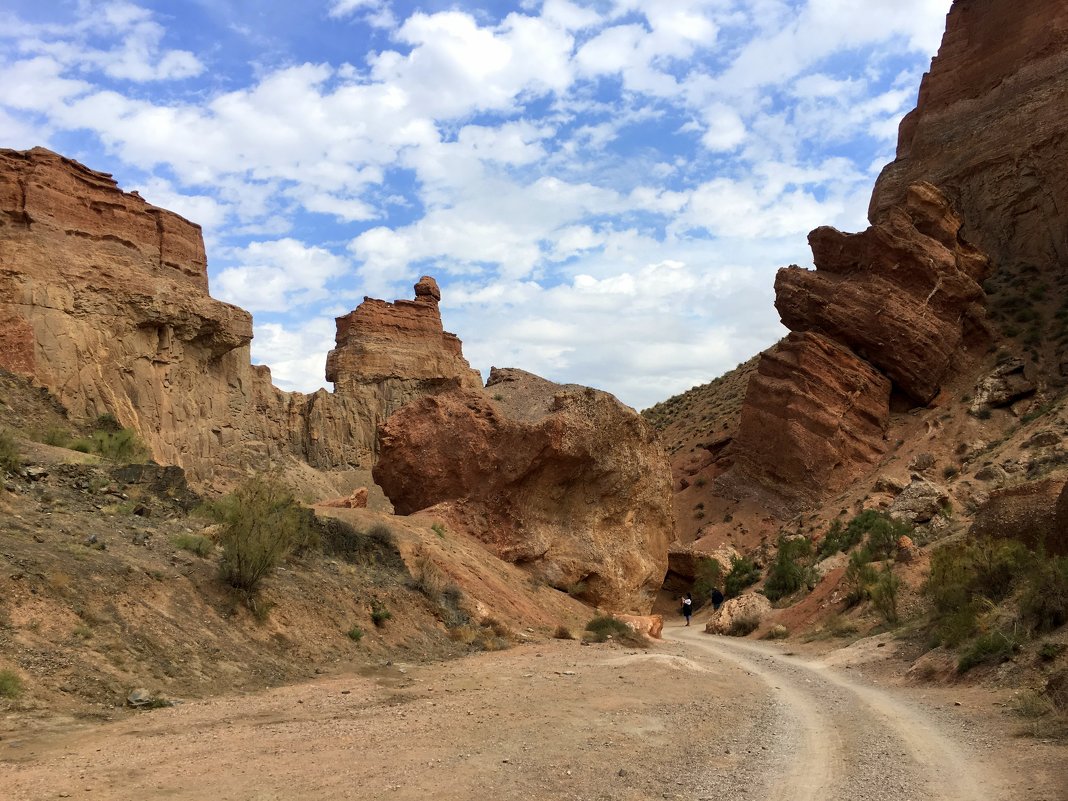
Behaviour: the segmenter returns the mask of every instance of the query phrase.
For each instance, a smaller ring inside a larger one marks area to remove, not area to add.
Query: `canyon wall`
[[[338,348],[331,354],[328,372],[337,392],[285,393],[273,386],[269,369],[251,364],[252,319],[248,312],[209,296],[206,259],[200,226],[120,190],[112,178],[42,148],[24,152],[0,149],[0,366],[28,376],[53,392],[77,420],[89,420],[108,412],[139,433],[159,462],[183,466],[197,483],[265,467],[289,456],[325,470],[371,466],[378,426],[401,402],[449,386],[480,386],[478,375],[462,358],[459,340],[442,330],[436,283],[425,277],[417,286],[416,300],[393,304],[370,300],[338,321]]]

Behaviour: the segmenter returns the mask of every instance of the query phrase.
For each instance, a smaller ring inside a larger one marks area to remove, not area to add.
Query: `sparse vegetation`
[[[1021,643],[1015,634],[1005,630],[995,630],[979,636],[960,656],[957,667],[958,673],[964,673],[981,664],[999,664],[1010,659],[1015,652],[1019,650]]]
[[[189,551],[200,557],[208,557],[214,550],[214,544],[212,540],[201,535],[189,534],[181,534],[176,536],[172,539],[172,543],[177,549]]]
[[[695,569],[695,576],[692,591],[695,600],[704,601],[708,599],[713,588],[720,587],[723,579],[721,565],[717,560],[705,557],[697,558]]]
[[[19,450],[12,436],[5,430],[0,430],[0,475],[17,473],[21,466],[21,460]]]
[[[275,476],[261,475],[248,480],[233,493],[211,504],[211,512],[223,525],[220,540],[223,550],[220,568],[222,577],[228,584],[249,594],[255,592],[260,582],[289,554],[311,546],[317,539],[312,513],[295,501],[292,494]]]
[[[13,671],[5,669],[0,671],[0,698],[17,698],[22,693],[23,685],[21,677]]]
[[[363,630],[357,626],[353,626],[347,633],[348,637],[355,642],[359,642],[363,638],[364,634]]]
[[[758,581],[760,577],[760,570],[752,560],[746,557],[732,557],[731,568],[724,581],[724,592],[725,598],[732,598],[741,594],[745,589]]]
[[[575,639],[573,634],[567,626],[560,624],[555,630],[553,636],[556,639],[567,640],[571,640]]]
[[[731,623],[726,632],[727,636],[738,637],[744,637],[756,630],[759,626],[760,621],[758,617],[754,616],[740,616],[734,618]]]
[[[627,645],[643,647],[648,644],[646,638],[632,629],[625,623],[611,616],[597,615],[586,624],[584,639],[588,641],[602,643],[612,639]]]
[[[439,523],[435,523],[431,526],[431,530],[440,538],[445,538],[446,530],[443,524]]]
[[[380,628],[385,625],[386,621],[392,618],[392,614],[385,607],[377,598],[371,598],[371,619],[375,626]]]
[[[769,568],[767,579],[764,586],[764,594],[773,602],[797,593],[803,589],[810,589],[814,583],[815,575],[811,562],[813,554],[813,547],[806,537],[790,537],[780,536],[777,544],[778,550],[775,559]]]

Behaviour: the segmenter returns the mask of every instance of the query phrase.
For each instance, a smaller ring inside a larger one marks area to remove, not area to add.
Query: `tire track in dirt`
[[[882,801],[1008,801],[998,777],[963,745],[950,738],[924,709],[886,690],[853,680],[824,665],[785,655],[768,645],[707,635],[699,630],[665,630],[665,637],[731,661],[764,681],[772,690],[781,718],[770,734],[772,757],[767,766],[762,801],[851,801],[860,797]]]

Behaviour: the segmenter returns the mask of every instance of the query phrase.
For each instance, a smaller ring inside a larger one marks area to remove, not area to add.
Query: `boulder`
[[[656,639],[661,639],[663,626],[663,616],[658,614],[644,615],[632,615],[617,613],[611,613],[611,616],[625,624],[637,633]]]
[[[729,599],[716,611],[712,614],[705,627],[706,632],[716,634],[728,634],[737,633],[739,629],[748,628],[753,631],[770,613],[772,609],[770,601],[763,595],[753,592],[747,592],[735,598]]]
[[[888,511],[891,517],[913,523],[926,523],[941,512],[949,499],[948,494],[944,488],[916,475],[908,486],[895,498]]]
[[[327,500],[320,503],[319,505],[329,508],[339,508],[358,509],[367,507],[368,499],[368,489],[365,487],[359,487],[353,491],[351,495],[347,497]]]
[[[844,568],[848,565],[849,557],[846,553],[840,551],[817,562],[814,568],[819,578],[822,579],[835,570],[840,568]]]
[[[493,369],[485,392],[456,388],[415,401],[395,413],[380,429],[381,451],[373,475],[401,515],[437,506],[437,512],[482,541],[494,553],[560,589],[580,587],[579,598],[611,610],[647,614],[665,576],[673,523],[670,469],[655,431],[639,415],[607,393],[580,386],[555,384],[523,371]]]
[[[896,548],[895,558],[897,562],[908,563],[915,561],[919,554],[919,549],[911,538],[903,534],[897,541]]]
[[[986,409],[1008,407],[1035,394],[1036,387],[1033,381],[1028,377],[1024,362],[1019,359],[1013,359],[997,367],[978,382],[970,407],[970,413],[977,414]]]
[[[995,464],[989,464],[984,466],[975,473],[975,478],[980,481],[998,483],[1003,483],[1007,478],[1007,473],[1003,468]]]

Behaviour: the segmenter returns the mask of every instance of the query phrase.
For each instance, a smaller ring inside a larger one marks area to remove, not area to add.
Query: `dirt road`
[[[1063,801],[1063,748],[1004,739],[987,716],[976,722],[960,709],[933,713],[902,694],[783,653],[777,646],[716,638],[675,626],[667,630],[668,640],[647,651],[554,640],[445,663],[381,666],[362,675],[340,675],[262,693],[189,702],[170,709],[128,714],[118,722],[20,733],[0,739],[0,799],[31,801],[60,798],[125,800],[308,801],[324,799],[465,801],[469,799],[607,801],[662,799],[758,801],[865,799],[876,801]],[[1013,778],[1013,765],[1024,766],[1024,775]]]

